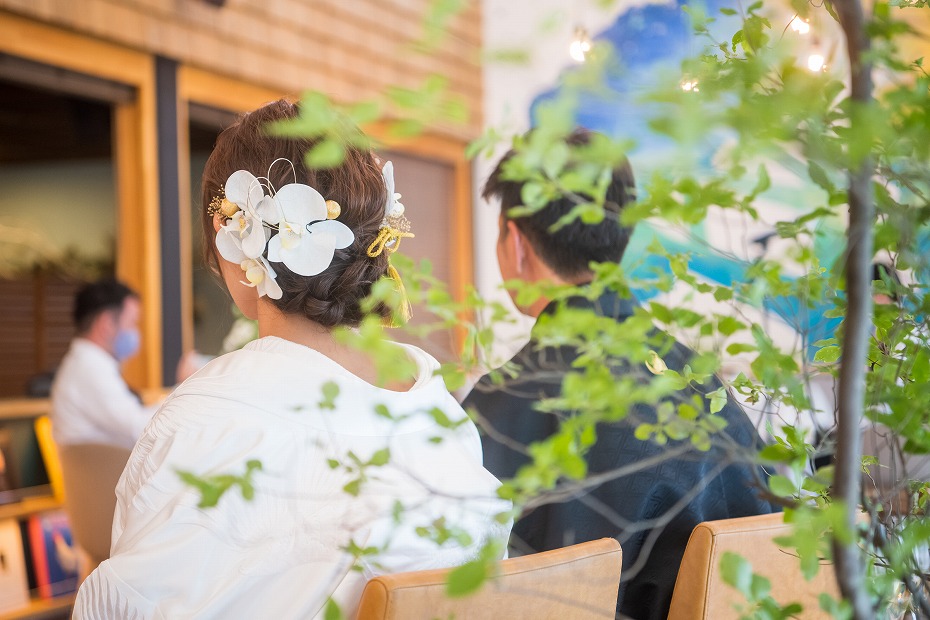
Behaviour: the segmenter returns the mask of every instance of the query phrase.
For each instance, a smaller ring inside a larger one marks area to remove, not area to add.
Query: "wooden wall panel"
[[[0,340],[3,344],[3,350],[0,356],[0,397],[25,396],[28,382],[35,376],[55,369],[63,357],[74,334],[72,318],[73,297],[80,283],[69,279],[38,273],[33,277],[13,280],[0,279],[0,308],[3,308],[4,320],[0,322]]]
[[[472,113],[469,125],[436,127],[444,133],[464,140],[480,134],[482,81],[479,63],[481,28],[480,4],[475,0],[450,23],[450,34],[438,48],[425,55],[412,52],[410,44],[419,38],[428,0],[227,0],[221,8],[200,0],[180,0],[172,3],[161,0],[0,0],[0,11],[5,10],[149,53],[170,57],[183,64],[272,89],[279,94],[296,94],[307,88],[323,90],[338,100],[349,102],[378,95],[389,84],[416,86],[431,72],[448,76],[453,90],[464,97]]]

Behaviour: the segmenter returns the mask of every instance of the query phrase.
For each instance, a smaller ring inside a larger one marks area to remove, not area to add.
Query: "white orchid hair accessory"
[[[217,232],[216,241],[217,250],[224,259],[240,265],[246,276],[244,284],[257,288],[259,296],[266,295],[272,299],[281,299],[282,291],[276,280],[277,275],[269,261],[282,263],[294,273],[305,276],[315,276],[326,270],[332,262],[336,250],[350,246],[355,238],[353,231],[336,219],[342,213],[338,202],[324,199],[318,191],[307,185],[296,182],[296,170],[289,160],[281,158],[271,163],[266,177],[256,177],[246,170],[237,170],[230,175],[223,189],[224,197],[215,197],[208,210],[229,219]],[[272,167],[281,161],[291,165],[295,181],[276,190],[269,180]]]

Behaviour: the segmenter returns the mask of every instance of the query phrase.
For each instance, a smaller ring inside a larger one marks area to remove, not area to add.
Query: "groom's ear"
[[[508,220],[506,224],[507,230],[507,236],[505,243],[511,244],[511,251],[512,249],[517,274],[522,274],[525,265],[526,255],[526,251],[525,247],[526,239],[517,226],[512,220]]]

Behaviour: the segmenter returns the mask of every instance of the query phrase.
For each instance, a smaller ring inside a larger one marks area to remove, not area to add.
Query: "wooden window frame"
[[[293,95],[210,73],[194,67],[183,65],[178,70],[178,128],[181,222],[182,298],[184,322],[182,330],[185,351],[193,348],[193,260],[190,239],[191,205],[190,201],[192,180],[190,175],[188,106],[192,103],[235,112],[248,111],[270,101]],[[452,242],[450,249],[450,276],[449,289],[455,298],[461,300],[474,279],[472,178],[471,163],[465,156],[466,141],[437,133],[428,133],[409,139],[400,139],[392,137],[385,123],[374,123],[363,128],[373,139],[387,149],[440,162],[449,166],[453,169]],[[456,333],[459,343],[464,334]]]
[[[134,88],[136,96],[132,100],[113,103],[113,157],[116,181],[118,232],[116,243],[117,276],[140,293],[144,305],[141,321],[142,345],[140,354],[125,364],[124,374],[128,382],[138,390],[155,389],[162,385],[161,292],[158,175],[154,71],[154,56],[27,19],[7,14],[0,14],[0,52],[31,61],[123,84]]]

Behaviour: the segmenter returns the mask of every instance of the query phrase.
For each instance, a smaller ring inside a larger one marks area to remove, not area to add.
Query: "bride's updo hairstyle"
[[[378,238],[387,200],[387,191],[380,167],[371,151],[347,146],[344,163],[335,168],[320,170],[306,168],[304,158],[317,140],[284,138],[271,135],[268,128],[272,123],[297,117],[299,113],[297,105],[282,99],[245,114],[219,135],[214,149],[206,163],[202,181],[202,223],[205,240],[204,257],[207,264],[218,271],[218,261],[224,260],[217,252],[213,215],[207,207],[218,196],[223,196],[223,186],[231,174],[239,170],[246,170],[256,177],[267,177],[276,190],[292,182],[303,183],[318,191],[325,199],[337,201],[342,208],[338,219],[352,231],[355,239],[348,247],[336,250],[332,262],[323,272],[313,276],[298,275],[287,268],[283,262],[270,262],[277,276],[276,281],[282,291],[281,299],[267,299],[284,313],[302,316],[326,327],[357,326],[364,316],[360,303],[371,291],[373,284],[388,272],[388,252],[375,257],[368,256],[367,249]],[[390,317],[391,309],[380,303],[372,312],[386,319]],[[293,163],[294,171],[287,162],[271,163],[283,158]],[[267,244],[263,255],[268,258]]]

